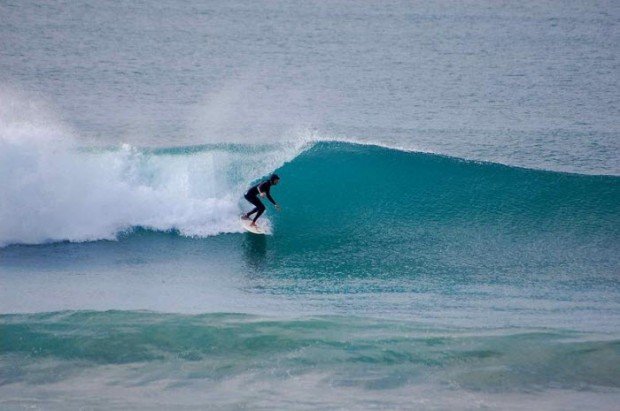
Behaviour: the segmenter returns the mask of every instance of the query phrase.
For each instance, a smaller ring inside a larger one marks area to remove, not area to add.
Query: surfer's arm
[[[271,188],[270,184],[268,182],[261,184],[258,186],[258,190],[261,195],[262,196],[266,196],[267,198],[272,204],[277,205],[276,201],[273,198],[270,193],[270,188]]]
[[[277,206],[277,204],[276,202],[272,197],[270,193],[270,191],[268,188],[265,193],[266,193],[266,196],[270,202]]]

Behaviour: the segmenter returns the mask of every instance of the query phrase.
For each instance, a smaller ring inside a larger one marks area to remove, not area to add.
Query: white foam
[[[221,149],[205,150],[190,154],[155,154],[126,145],[112,149],[94,151],[81,149],[77,139],[64,127],[39,110],[25,110],[29,104],[11,96],[0,101],[0,246],[16,243],[34,244],[52,241],[86,241],[104,239],[115,239],[120,232],[138,226],[156,230],[177,230],[184,236],[207,236],[228,232],[240,232],[238,217],[241,211],[239,201],[246,186],[252,181],[268,173],[293,157],[301,150],[303,144],[281,145],[267,151],[242,152]]]

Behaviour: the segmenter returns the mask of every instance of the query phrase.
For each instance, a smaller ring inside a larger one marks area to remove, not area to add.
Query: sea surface
[[[437,1],[433,2],[265,1],[108,1],[96,2],[0,0],[0,409],[229,409],[612,410],[620,402],[620,3],[612,1]],[[283,208],[279,214],[269,205],[263,221],[270,235],[258,236],[243,232],[238,216],[251,207],[241,198],[246,188],[275,171],[282,179],[271,192]]]

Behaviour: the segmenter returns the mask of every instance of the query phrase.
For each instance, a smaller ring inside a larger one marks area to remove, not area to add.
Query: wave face
[[[220,145],[141,150],[126,146],[117,149],[81,150],[71,143],[0,140],[2,199],[0,217],[0,244],[23,243],[33,244],[52,241],[84,241],[116,238],[119,233],[138,227],[159,231],[175,230],[186,236],[208,236],[226,232],[238,232],[239,198],[251,181],[294,159],[278,170],[283,176],[282,185],[275,190],[282,199],[287,211],[275,217],[281,234],[303,233],[304,238],[323,242],[325,237],[362,237],[378,246],[389,246],[389,241],[417,240],[417,236],[458,235],[459,230],[478,237],[500,232],[513,236],[555,234],[576,239],[586,236],[602,244],[617,245],[619,232],[620,178],[611,176],[586,176],[521,169],[489,163],[479,163],[429,154],[413,153],[378,147],[340,142],[318,142],[298,156],[305,144],[254,146]]]
[[[610,279],[620,266],[620,180],[616,177],[575,175],[523,169],[488,163],[478,163],[434,155],[402,152],[384,148],[335,143],[320,143],[277,171],[282,175],[282,184],[274,190],[286,210],[273,217],[282,266],[289,268],[292,262],[311,265],[314,276],[323,268],[325,275],[335,272],[373,276],[400,273],[463,275],[483,272],[495,276],[538,273],[570,275],[577,279],[599,274]]]
[[[410,407],[412,402],[422,405],[431,399],[449,408],[458,407],[463,398],[475,398],[479,406],[501,407],[502,401],[514,401],[520,395],[540,406],[541,397],[532,395],[546,390],[551,398],[575,395],[594,395],[598,404],[613,403],[620,388],[618,340],[594,338],[577,333],[536,330],[443,330],[403,322],[332,316],[298,319],[277,319],[235,314],[180,315],[116,311],[103,312],[67,312],[31,315],[2,315],[0,321],[3,331],[1,402],[7,407],[15,397],[22,403],[41,398],[97,408],[105,404],[84,402],[113,397],[126,402],[113,402],[113,408],[134,408],[156,403],[160,406],[169,402],[196,407],[208,400],[209,404],[233,408],[246,404],[284,408],[291,406],[290,397],[303,402],[303,408],[364,406],[373,401],[392,408]],[[558,403],[546,405],[552,409],[565,407]]]
[[[607,176],[586,176],[524,169],[489,163],[479,163],[430,154],[405,152],[373,146],[365,146],[343,143],[320,143],[280,170],[284,176],[282,190],[289,206],[283,218],[301,219],[303,223],[312,219],[312,225],[296,224],[283,226],[313,229],[319,222],[319,228],[343,226],[349,234],[382,226],[392,234],[410,232],[426,227],[451,226],[489,228],[511,232],[541,232],[559,230],[617,236],[620,213],[620,178]]]

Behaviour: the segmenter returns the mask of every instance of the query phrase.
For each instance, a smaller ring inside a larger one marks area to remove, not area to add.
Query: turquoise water
[[[381,406],[403,406],[403,396],[409,397],[409,404],[424,405],[429,393],[416,396],[412,387],[430,385],[442,388],[434,393],[453,397],[455,390],[468,390],[474,398],[484,393],[528,393],[547,389],[588,391],[593,387],[604,393],[618,388],[618,341],[597,340],[580,333],[543,330],[484,330],[444,329],[386,320],[325,316],[292,320],[270,319],[238,314],[185,315],[110,311],[3,316],[5,363],[1,376],[5,385],[17,386],[20,394],[30,385],[64,385],[67,389],[91,378],[104,378],[100,396],[128,385],[160,405],[168,403],[171,393],[201,391],[203,397],[234,396],[223,402],[240,406],[268,403],[275,407],[367,406],[381,396]],[[36,404],[43,399],[59,404],[62,400],[76,401],[78,393],[65,392],[61,397],[36,395],[23,402]],[[177,404],[193,406],[203,405],[201,394],[176,399]],[[104,405],[96,396],[81,403],[96,407]],[[323,391],[318,398],[302,391],[308,386]],[[133,403],[120,396],[113,405],[122,406]],[[154,392],[155,385],[162,387],[162,392]],[[487,405],[502,406],[492,400]],[[293,395],[302,402],[296,405]],[[341,392],[342,398],[331,398]]]
[[[3,288],[0,309],[31,314],[2,314],[3,384],[7,405],[50,403],[98,407],[108,405],[102,398],[116,398],[115,406],[141,408],[153,403],[195,407],[212,400],[224,407],[295,407],[302,401],[302,408],[367,406],[404,407],[417,401],[420,406],[459,407],[459,399],[469,395],[479,406],[501,407],[506,400],[555,408],[574,407],[594,400],[603,409],[617,399],[620,346],[617,338],[620,313],[617,272],[620,265],[619,177],[582,175],[532,170],[342,142],[327,142],[310,145],[276,171],[284,177],[273,193],[285,208],[280,214],[269,213],[272,235],[255,237],[235,226],[232,232],[199,236],[171,227],[125,226],[114,241],[11,245],[2,249]],[[143,151],[139,157],[137,174],[154,187],[161,183],[153,164],[185,162],[190,156],[266,153],[276,147],[206,146]],[[237,161],[232,161],[222,181],[234,185],[239,176]],[[118,155],[118,150],[75,153],[76,157]],[[318,399],[301,387],[326,393]],[[93,386],[82,386],[84,379],[96,381]],[[119,203],[119,211],[132,205]]]
[[[620,10],[615,2],[378,2],[141,2],[87,3],[0,1],[0,409],[497,409],[548,410],[615,409],[620,398],[620,148],[617,76]],[[253,183],[275,171],[283,178],[273,192],[283,211],[268,210],[263,220],[271,234],[257,237],[241,230],[238,216],[249,207],[241,195]]]

